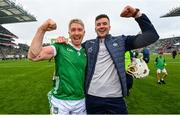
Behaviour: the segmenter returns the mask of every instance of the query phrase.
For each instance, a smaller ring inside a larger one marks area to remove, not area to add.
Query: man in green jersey
[[[55,43],[50,46],[43,47],[42,44],[44,36],[47,31],[51,31],[56,29],[56,23],[51,19],[49,19],[46,21],[38,28],[36,33],[32,41],[28,54],[28,58],[33,61],[38,61],[51,59],[53,56],[55,60],[55,71],[56,81],[55,86],[50,92],[49,98],[50,104],[50,110],[51,114],[86,114],[85,104],[84,93],[84,80],[86,64],[86,58],[85,49],[81,47],[81,43],[85,33],[85,30],[83,22],[79,19],[72,19],[69,24],[69,28],[68,30],[69,36],[71,40],[72,41],[67,44],[59,44]]]
[[[163,55],[163,51],[161,50],[160,49],[159,54],[156,58],[155,61],[155,65],[157,69],[157,78],[158,82],[156,83],[161,84],[165,84],[164,78],[167,76],[167,72],[165,68],[166,64],[165,59]],[[162,72],[162,77],[161,75]]]

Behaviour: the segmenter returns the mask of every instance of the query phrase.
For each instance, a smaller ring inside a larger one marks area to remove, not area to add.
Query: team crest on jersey
[[[82,54],[78,51],[77,53],[79,57],[81,55]]]

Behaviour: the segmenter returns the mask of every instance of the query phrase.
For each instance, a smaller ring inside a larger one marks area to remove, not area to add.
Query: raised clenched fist
[[[42,24],[40,28],[44,31],[51,31],[56,29],[57,27],[56,23],[51,19],[46,20],[43,24]]]
[[[122,17],[128,17],[126,18],[130,17],[134,17],[134,15],[136,12],[136,8],[134,8],[128,5],[128,6],[125,7],[122,11],[120,15]]]

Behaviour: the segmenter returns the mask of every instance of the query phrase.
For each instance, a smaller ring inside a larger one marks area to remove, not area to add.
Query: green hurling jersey
[[[155,61],[156,67],[157,69],[161,69],[161,70],[165,68],[165,58],[163,56],[160,56],[156,57]]]
[[[84,83],[87,59],[86,58],[85,49],[83,48],[82,47],[79,51],[69,44],[58,44],[56,43],[52,45],[55,47],[57,54],[56,52],[55,61],[55,79],[56,81],[54,89],[51,92],[53,96],[59,99],[66,100],[78,100],[84,98]]]

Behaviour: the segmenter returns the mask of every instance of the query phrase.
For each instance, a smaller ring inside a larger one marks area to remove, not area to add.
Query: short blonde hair
[[[71,24],[76,23],[81,24],[79,25],[83,26],[84,29],[84,24],[82,20],[80,19],[75,18],[75,19],[70,20],[69,25],[69,29],[71,25]]]

